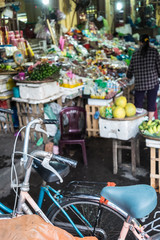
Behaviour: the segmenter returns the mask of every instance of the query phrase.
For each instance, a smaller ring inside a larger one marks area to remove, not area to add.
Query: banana
[[[152,120],[150,120],[147,122],[147,126],[150,126],[152,122]]]
[[[148,130],[150,134],[153,134],[154,132],[151,126]]]
[[[147,122],[145,120],[142,124],[142,125],[144,129],[147,125]]]
[[[159,133],[160,131],[160,125],[158,125],[157,130]]]
[[[158,119],[157,119],[154,121],[158,124],[160,124],[160,120]]]
[[[153,127],[154,128],[152,128],[154,133],[158,132],[157,131],[157,128],[155,124]]]

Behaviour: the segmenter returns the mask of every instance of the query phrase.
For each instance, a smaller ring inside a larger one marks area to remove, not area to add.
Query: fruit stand
[[[139,130],[139,125],[144,121],[147,114],[147,111],[143,109],[141,113],[137,113],[135,106],[131,103],[127,102],[126,97],[121,96],[114,99],[114,102],[111,103],[111,106],[105,107],[101,107],[99,110],[100,114],[99,125],[100,133],[100,137],[107,138],[112,138],[113,156],[113,173],[117,175],[118,169],[118,165],[120,166],[122,163],[122,149],[126,149],[131,150],[131,168],[133,176],[136,170],[136,165],[140,165],[139,148],[139,140],[138,136]],[[129,146],[125,144],[129,144]]]
[[[136,168],[136,164],[140,165],[139,154],[139,142],[138,133],[139,129],[138,128],[140,124],[144,121],[146,114],[147,116],[147,111],[145,110],[140,114],[138,114],[133,117],[127,117],[123,119],[105,119],[101,117],[99,120],[100,136],[104,138],[112,138],[113,154],[113,173],[117,175],[118,169],[118,164],[120,165],[122,162],[122,149],[127,149],[131,150],[131,166],[132,174],[135,174]],[[131,146],[126,146],[126,141],[128,145],[129,143],[130,145]]]

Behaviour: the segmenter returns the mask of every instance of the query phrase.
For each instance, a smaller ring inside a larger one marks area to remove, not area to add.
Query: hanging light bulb
[[[42,2],[44,5],[48,5],[49,4],[49,0],[42,0]]]
[[[116,7],[117,10],[120,11],[122,10],[123,6],[124,5],[120,2],[117,2]]]

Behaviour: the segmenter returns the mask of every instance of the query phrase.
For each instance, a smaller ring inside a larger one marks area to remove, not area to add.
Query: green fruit
[[[159,138],[160,136],[160,132],[157,132],[156,134]]]
[[[152,128],[153,127],[149,127],[149,129],[148,130],[150,134],[154,134],[154,132]]]
[[[100,107],[99,110],[100,116],[105,117],[106,111],[106,107],[104,106]]]
[[[154,125],[152,129],[153,129],[154,133],[158,132],[157,131],[157,127]]]
[[[143,128],[146,128],[147,126],[147,122],[145,120],[142,124]]]
[[[150,126],[152,122],[152,120],[150,120],[147,122],[147,126]]]
[[[125,105],[126,107],[127,101],[126,97],[122,96],[121,96],[115,99],[115,105],[118,106],[123,107],[124,109]]]
[[[127,103],[125,107],[126,116],[129,117],[135,116],[136,112],[136,108],[134,104],[131,103]]]
[[[114,103],[111,108],[112,108],[112,112],[116,107],[116,105]]]
[[[6,68],[6,70],[11,70],[13,68],[9,65],[7,65]]]
[[[116,118],[121,118],[121,119],[125,118],[125,111],[123,107],[118,106],[114,108],[116,109],[113,110],[113,117]]]
[[[141,124],[139,127],[140,130],[143,130],[143,126]]]
[[[157,131],[160,132],[160,125],[157,126]]]

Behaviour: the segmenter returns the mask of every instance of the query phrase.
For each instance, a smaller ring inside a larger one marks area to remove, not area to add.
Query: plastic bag
[[[38,39],[42,39],[46,40],[50,35],[50,34],[47,27],[46,26],[43,20],[44,19],[38,18],[38,21],[36,25],[35,26],[34,33],[36,34],[36,38]]]
[[[41,218],[37,215],[25,215],[23,216],[11,219],[0,220],[1,227],[0,230],[0,239],[7,240],[56,240],[80,240],[81,238],[72,236],[72,235],[64,230],[63,230],[48,223],[47,223]],[[97,239],[94,237],[89,237],[85,238],[82,239],[95,240]]]
[[[52,119],[57,120],[57,116],[56,115],[53,111],[50,105],[48,104],[47,103],[44,107],[44,115],[45,119]],[[46,129],[48,134],[49,133],[50,136],[55,136],[55,135],[57,131],[57,124],[46,124]]]
[[[56,117],[56,119],[59,119],[59,114],[62,109],[62,107],[58,104],[54,102],[50,103],[49,104],[50,108],[51,108],[53,113]]]

